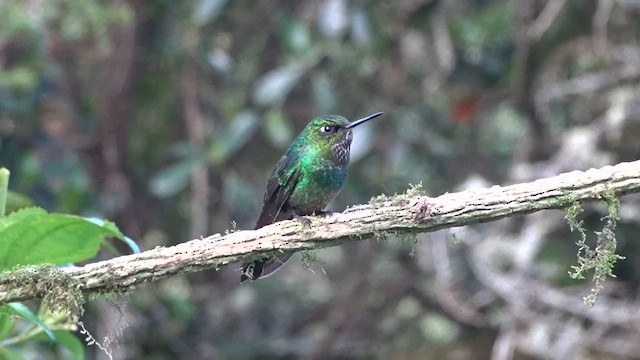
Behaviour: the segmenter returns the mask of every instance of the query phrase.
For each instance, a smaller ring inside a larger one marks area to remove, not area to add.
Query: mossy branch
[[[275,253],[293,250],[312,250],[391,233],[419,233],[495,220],[514,215],[531,213],[539,210],[568,208],[577,202],[600,200],[640,191],[640,160],[582,172],[576,171],[532,182],[502,187],[498,186],[443,195],[436,198],[427,198],[414,189],[402,195],[375,198],[368,204],[358,205],[327,217],[313,218],[310,226],[303,226],[299,221],[285,221],[259,229],[212,235],[206,238],[193,240],[170,247],[160,247],[137,254],[124,256],[79,267],[61,268],[73,281],[61,281],[87,293],[116,292],[125,291],[138,284],[155,281],[166,277],[210,269]],[[27,268],[0,274],[0,304],[28,299],[45,297],[49,287],[55,286],[50,278],[24,280],[26,275],[38,273]]]

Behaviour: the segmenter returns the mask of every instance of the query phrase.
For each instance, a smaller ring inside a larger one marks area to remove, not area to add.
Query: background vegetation
[[[640,152],[640,47],[640,2],[627,0],[479,0],[327,1],[7,0],[0,3],[0,164],[12,170],[10,189],[26,194],[47,210],[109,219],[145,250],[235,228],[252,228],[260,208],[266,179],[274,163],[311,117],[334,112],[353,119],[382,110],[386,115],[355,130],[349,180],[330,209],[338,211],[382,193],[392,194],[420,181],[429,195],[494,184],[507,184],[638,159]],[[365,242],[328,249],[299,257],[271,279],[240,285],[237,267],[169,279],[139,288],[129,295],[88,301],[83,321],[96,339],[116,339],[110,346],[115,359],[415,358],[496,359],[640,358],[640,323],[636,307],[640,270],[633,260],[638,253],[640,197],[623,197],[616,232],[623,260],[613,269],[618,279],[607,282],[596,307],[589,309],[582,302],[593,284],[567,276],[576,261],[578,234],[571,232],[562,212],[552,211],[420,236],[417,243],[395,239]],[[586,242],[593,243],[609,208],[603,204],[588,207],[579,217],[590,232]],[[41,358],[66,358],[66,349],[30,342],[14,349]],[[107,355],[94,347],[87,356],[101,360]]]

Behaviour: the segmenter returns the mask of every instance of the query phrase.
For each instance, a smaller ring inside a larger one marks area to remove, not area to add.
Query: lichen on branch
[[[401,195],[380,197],[368,204],[357,205],[327,217],[313,217],[310,226],[304,226],[297,221],[284,221],[255,230],[236,231],[224,234],[215,234],[203,239],[197,239],[169,247],[160,247],[137,254],[123,256],[78,267],[71,267],[58,269],[68,275],[77,289],[87,293],[97,293],[126,291],[135,285],[158,280],[167,277],[215,268],[234,263],[285,251],[312,250],[388,234],[419,233],[495,220],[520,214],[525,214],[547,209],[564,209],[575,203],[620,197],[625,194],[640,192],[640,160],[582,172],[576,171],[532,182],[445,194],[435,198],[426,197],[415,189]],[[11,273],[6,273],[2,276],[8,280],[0,282],[0,304],[45,296],[42,292],[21,281],[11,281]],[[604,244],[609,235],[606,225],[601,236]],[[613,230],[616,221],[611,217],[612,225],[608,227]],[[608,274],[607,267],[600,269]]]
[[[620,204],[618,199],[613,191],[607,190],[602,196],[608,206],[608,214],[601,219],[606,222],[601,231],[595,232],[597,240],[595,248],[591,248],[587,243],[587,232],[583,225],[583,221],[577,221],[577,217],[583,210],[579,203],[575,203],[567,209],[566,218],[572,232],[575,231],[580,235],[580,239],[575,243],[579,246],[578,253],[578,266],[571,266],[572,271],[568,274],[574,279],[585,279],[585,273],[593,269],[594,273],[593,278],[594,286],[591,290],[590,294],[583,299],[586,305],[590,307],[594,306],[597,300],[599,293],[603,289],[605,280],[609,277],[615,278],[616,277],[613,273],[613,268],[617,261],[626,258],[616,253],[617,246],[617,242],[614,231],[619,220],[618,215]]]

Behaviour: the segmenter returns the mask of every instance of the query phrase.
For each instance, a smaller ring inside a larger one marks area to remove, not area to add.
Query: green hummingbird
[[[303,216],[324,214],[323,210],[339,192],[345,182],[350,154],[350,147],[353,137],[351,129],[384,113],[379,112],[352,122],[340,115],[326,115],[313,119],[296,138],[282,157],[276,164],[268,180],[261,212],[255,225],[255,229],[283,220],[295,218],[308,222]],[[288,252],[276,257],[267,257],[244,264],[242,268],[241,283],[247,279],[254,280],[271,275],[277,270],[292,256],[294,252]]]

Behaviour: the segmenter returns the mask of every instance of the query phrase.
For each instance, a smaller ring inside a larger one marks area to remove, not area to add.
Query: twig
[[[4,217],[5,215],[7,199],[8,199],[8,188],[10,172],[7,168],[1,167],[0,170],[0,218]]]
[[[183,101],[183,114],[190,143],[196,148],[199,153],[205,153],[206,137],[207,133],[206,122],[201,110],[198,97],[197,78],[197,72],[195,60],[195,55],[191,55],[185,61],[181,82],[181,90]],[[190,235],[195,236],[202,234],[206,234],[209,216],[208,212],[210,195],[209,180],[209,176],[207,165],[204,161],[199,161],[193,167],[191,174],[191,198],[190,203],[191,211],[190,215],[191,221],[191,228]],[[191,44],[189,41],[187,45],[190,52],[195,52],[194,47],[198,44]],[[197,35],[189,32],[190,38],[197,39]]]
[[[566,4],[567,0],[550,0],[546,5],[538,17],[530,26],[527,35],[532,39],[537,41],[547,32],[558,16]]]

